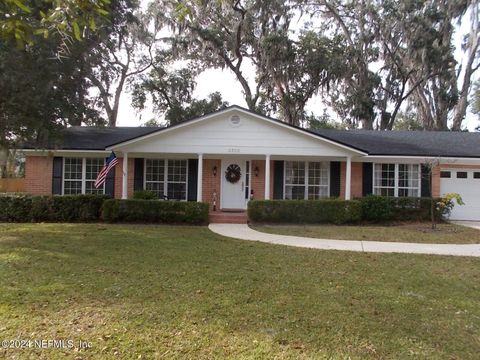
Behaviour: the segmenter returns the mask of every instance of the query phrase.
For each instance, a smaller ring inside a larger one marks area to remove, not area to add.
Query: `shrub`
[[[138,191],[134,192],[133,198],[135,199],[144,200],[153,200],[158,199],[158,197],[156,193],[152,191],[146,190],[141,190],[143,191]]]
[[[248,203],[248,214],[250,219],[255,222],[290,223],[330,223],[339,224],[352,223],[360,221],[362,213],[359,201],[355,200],[347,201],[332,199],[327,199],[323,200],[253,200]]]
[[[209,208],[208,203],[172,201],[159,201],[134,199],[130,200],[122,200],[112,199],[104,202],[102,210],[102,217],[105,221],[112,222],[129,222],[152,223],[164,223],[203,224],[208,223],[208,218]]]
[[[30,222],[31,220],[30,212],[32,207],[32,196],[26,195],[0,195],[0,222]]]
[[[389,221],[393,218],[392,203],[387,196],[385,197],[373,195],[368,195],[360,199],[361,206],[362,210],[362,218],[365,220],[375,222]]]
[[[428,198],[406,197],[386,197],[375,195],[368,195],[359,199],[362,209],[362,216],[364,220],[372,222],[403,221],[426,221],[431,220],[431,201],[437,202],[437,199]],[[435,218],[440,219],[442,214],[436,210]]]
[[[100,218],[101,209],[103,202],[109,197],[104,195],[79,195],[57,196],[46,196],[17,195],[13,196],[0,196],[0,221],[13,222],[29,222],[36,221],[59,222],[75,222],[98,221]]]
[[[464,205],[465,203],[463,201],[462,197],[457,193],[447,193],[441,198],[436,202],[435,207],[436,211],[444,218],[449,218],[452,210],[455,205],[455,201],[458,206]]]

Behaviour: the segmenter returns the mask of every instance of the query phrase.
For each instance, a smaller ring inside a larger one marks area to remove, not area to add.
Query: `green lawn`
[[[402,224],[395,224],[383,226],[347,226],[325,225],[255,225],[251,227],[256,230],[267,233],[331,239],[376,241],[399,242],[433,243],[468,244],[475,244],[480,243],[480,230],[447,223],[437,224],[437,229],[432,231],[430,223],[406,223]]]
[[[480,259],[436,256],[356,253],[304,249],[228,239],[213,234],[205,227],[109,225],[21,224],[14,225],[0,224],[0,338],[5,339],[67,339],[91,341],[92,348],[78,352],[70,350],[0,350],[0,358],[60,358],[105,359],[190,358],[299,359],[303,358],[356,359],[414,358],[443,359],[477,359],[480,346]]]

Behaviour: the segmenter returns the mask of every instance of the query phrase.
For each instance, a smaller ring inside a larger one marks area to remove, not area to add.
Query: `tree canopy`
[[[150,105],[157,116],[172,124],[227,106],[224,95],[214,91],[201,100],[194,95],[198,77],[205,69],[223,69],[233,74],[249,109],[278,117],[290,124],[315,127],[330,127],[340,121],[340,127],[388,130],[396,129],[463,130],[470,102],[478,112],[478,87],[472,91],[479,65],[479,0],[370,0],[358,1],[336,0],[253,0],[185,1],[167,0],[140,2],[136,0],[50,0],[5,0],[0,5],[0,146],[5,147],[26,140],[44,141],[58,127],[89,124],[115,126],[124,92],[130,92],[133,108],[140,112]],[[309,107],[313,98],[322,103],[321,110]],[[320,114],[326,106],[328,113]]]

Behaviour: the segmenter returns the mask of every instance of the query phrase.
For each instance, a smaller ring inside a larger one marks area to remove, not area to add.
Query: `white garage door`
[[[453,209],[450,218],[452,220],[480,220],[480,170],[462,169],[442,169],[440,177],[440,189],[441,195],[448,193],[456,193],[460,194],[465,205],[461,205],[456,204]]]

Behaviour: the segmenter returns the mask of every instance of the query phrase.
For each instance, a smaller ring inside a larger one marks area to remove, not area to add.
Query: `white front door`
[[[248,161],[236,159],[224,159],[222,162],[222,170],[221,174],[222,178],[221,201],[222,209],[245,209],[247,204],[246,199],[246,187],[248,187],[247,166]]]

